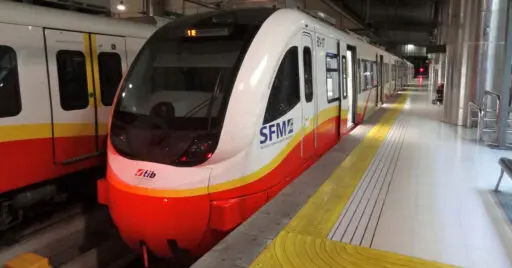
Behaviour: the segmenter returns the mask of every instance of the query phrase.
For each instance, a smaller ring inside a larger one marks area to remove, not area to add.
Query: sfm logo
[[[139,177],[148,178],[154,178],[156,177],[156,173],[153,171],[145,169],[138,169],[135,174],[135,176]]]
[[[262,126],[260,129],[260,144],[262,145],[268,143],[266,142],[271,142],[279,140],[284,137],[289,135],[293,133],[293,120],[292,118],[283,121],[274,123],[267,125]]]

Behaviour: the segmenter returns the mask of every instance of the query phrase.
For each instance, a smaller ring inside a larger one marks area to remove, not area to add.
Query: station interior
[[[512,0],[0,0],[0,171],[0,263],[6,268],[89,267],[255,268],[322,267],[445,267],[504,268],[512,266]]]

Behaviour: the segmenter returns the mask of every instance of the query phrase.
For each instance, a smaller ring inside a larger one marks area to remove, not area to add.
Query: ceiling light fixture
[[[124,11],[126,10],[126,6],[124,5],[124,1],[121,0],[118,4],[116,8],[118,9],[116,10]]]

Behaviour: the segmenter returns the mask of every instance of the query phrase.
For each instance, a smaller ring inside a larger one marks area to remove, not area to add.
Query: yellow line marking
[[[48,258],[43,257],[33,253],[24,253],[6,262],[3,267],[8,268],[51,268]]]
[[[91,99],[91,94],[94,94],[93,75],[92,73],[91,58],[90,36],[87,33],[83,35],[84,37],[84,48],[86,64],[86,71],[87,85],[89,97],[89,106],[94,108],[95,106],[94,100],[93,96]]]
[[[383,267],[390,268],[394,267],[435,268],[440,268],[453,267],[448,265],[440,263],[402,255],[395,253],[346,244],[341,242],[335,241],[304,235],[286,232],[281,232],[267,247],[258,258],[250,267],[274,268],[277,267],[305,267],[309,268],[318,267],[363,268],[372,267]]]
[[[399,101],[390,108],[375,127],[371,130],[365,138],[333,173],[290,222],[264,250],[252,264],[251,267],[383,267],[453,267],[447,265],[383,251],[345,244],[341,242],[326,240],[328,235],[368,167],[384,139],[391,128],[396,118],[400,113],[407,97],[403,96]]]
[[[24,140],[33,139],[52,138],[52,124],[46,123],[41,124],[28,124],[14,125],[0,126],[0,142],[6,142]],[[95,127],[94,123],[58,123],[54,125],[55,127],[55,137],[69,137],[90,136],[95,135]],[[105,122],[104,124],[98,124],[99,135],[106,135],[108,126]]]
[[[99,75],[98,54],[97,49],[96,36],[95,34],[91,34],[91,46],[92,50],[91,52],[92,62],[93,68],[94,86],[96,98],[96,106],[99,107],[104,106],[102,105],[101,96],[100,75]]]
[[[365,138],[333,173],[330,177],[319,189],[308,202],[290,222],[286,227],[286,231],[297,232],[318,237],[327,237],[332,227],[336,223],[339,213],[342,211],[366,170],[372,161],[374,156],[379,148],[381,143],[385,138],[395,119],[401,111],[405,99],[401,99],[400,102],[392,106],[390,110],[385,114],[381,120],[368,134]]]

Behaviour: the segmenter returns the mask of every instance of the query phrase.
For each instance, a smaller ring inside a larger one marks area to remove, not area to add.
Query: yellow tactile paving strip
[[[396,118],[400,113],[407,97],[404,95],[394,104],[390,108],[381,119],[379,123],[375,125],[365,138],[333,173],[290,222],[264,250],[249,267],[361,267],[453,267],[453,266],[359,246],[355,246],[327,239],[328,234],[336,222],[339,215],[343,210],[351,196],[393,124]]]

